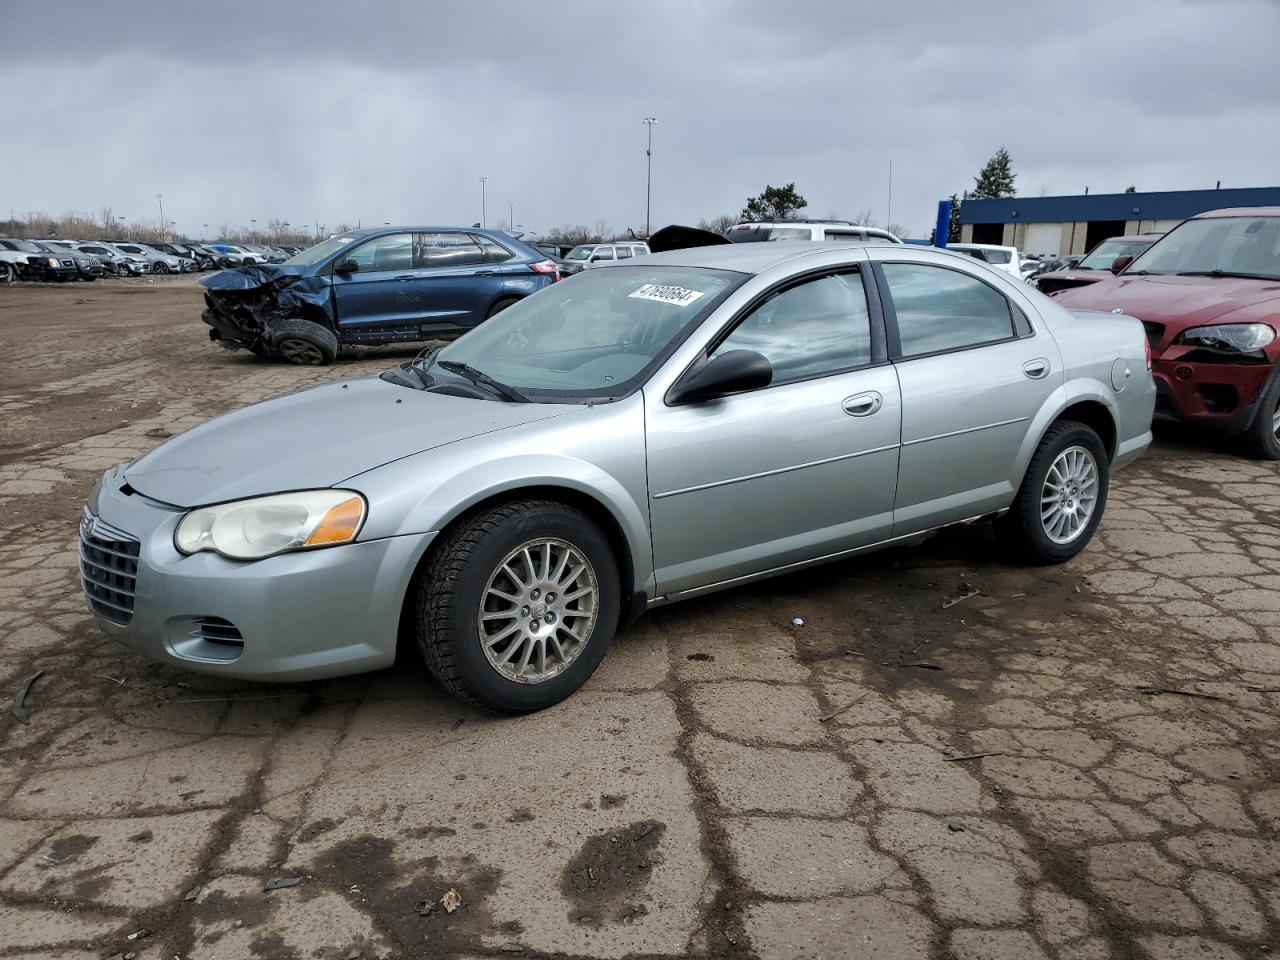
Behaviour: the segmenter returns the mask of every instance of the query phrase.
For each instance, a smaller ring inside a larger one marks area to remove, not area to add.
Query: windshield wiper
[[[1177,276],[1202,276],[1218,278],[1226,277],[1265,280],[1280,280],[1280,275],[1274,275],[1218,269],[1202,271],[1184,271],[1176,273]]]
[[[532,402],[526,396],[516,389],[493,378],[474,367],[464,362],[443,360],[436,363],[439,367],[464,378],[475,384],[482,384],[490,388],[509,401],[521,403]]]

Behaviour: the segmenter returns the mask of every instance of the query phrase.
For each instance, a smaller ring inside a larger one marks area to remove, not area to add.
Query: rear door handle
[[[1031,379],[1039,380],[1045,378],[1050,372],[1051,366],[1048,360],[1044,358],[1037,358],[1024,363],[1022,369],[1025,376]]]
[[[478,271],[473,276],[482,277],[490,277],[496,275],[496,271],[490,270],[484,270]]]
[[[842,409],[851,416],[863,417],[873,415],[883,407],[883,396],[874,390],[844,398],[842,405]]]
[[[396,280],[401,282],[410,281],[418,279],[415,275],[402,275],[395,278]]]

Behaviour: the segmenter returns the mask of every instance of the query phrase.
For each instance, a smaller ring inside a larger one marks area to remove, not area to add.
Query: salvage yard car
[[[248,266],[215,274],[200,281],[206,287],[204,320],[210,327],[210,339],[231,349],[246,348],[261,356],[280,358],[299,364],[333,363],[341,345],[414,342],[469,329],[558,279],[557,266],[540,253],[502,232],[473,228],[376,228],[337,236],[312,247],[278,265]]]
[[[430,669],[454,695],[499,711],[524,712],[550,706],[581,686],[601,662],[618,626],[651,607],[885,546],[916,542],[938,528],[991,517],[1017,556],[1039,564],[1067,561],[1088,543],[1104,514],[1110,474],[1147,447],[1154,397],[1142,326],[1128,317],[1079,315],[968,258],[916,246],[827,244],[718,245],[659,254],[555,283],[446,346],[375,376],[294,392],[212,420],[106,473],[89,495],[80,530],[80,573],[88,607],[104,631],[145,655],[202,673],[259,680],[300,680],[361,672],[391,665],[402,628],[416,638]],[[358,248],[351,236],[311,253],[321,263]]]
[[[1145,327],[1155,359],[1154,372],[1158,392],[1157,414],[1238,436],[1252,456],[1280,461],[1280,236],[1280,207],[1220,209],[1185,220],[1138,256],[1119,275],[1090,286],[1062,292],[1053,299],[1064,306],[1121,313],[1139,319]]]
[[[1041,271],[1035,274],[1034,283],[1039,290],[1050,295],[1058,291],[1084,286],[1106,279],[1120,272],[1138,255],[1163,236],[1160,232],[1109,238],[1099,244],[1075,265],[1051,271]]]

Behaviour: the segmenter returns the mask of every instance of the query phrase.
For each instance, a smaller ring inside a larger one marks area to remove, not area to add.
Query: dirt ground
[[[628,628],[587,688],[557,708],[519,720],[489,717],[448,699],[411,657],[387,672],[287,687],[224,682],[145,662],[98,635],[77,587],[75,538],[79,504],[100,472],[209,417],[298,386],[379,370],[387,356],[316,370],[269,364],[210,345],[198,318],[200,289],[190,277],[0,290],[0,829],[0,956],[52,960],[136,956],[138,960],[480,956],[1227,960],[1280,954],[1280,472],[1189,431],[1165,430],[1146,459],[1116,477],[1100,535],[1079,559],[1058,569],[1017,569],[999,561],[985,528],[959,529],[916,549],[888,552],[666,608]],[[24,724],[7,713],[20,684],[39,669]],[[440,903],[452,889],[462,901],[451,913]]]

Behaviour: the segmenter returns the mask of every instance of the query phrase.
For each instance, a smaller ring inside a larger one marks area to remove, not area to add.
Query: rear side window
[[[786,227],[771,227],[768,238],[770,241],[793,240],[808,240],[812,239],[812,231],[808,228]]]
[[[485,262],[486,255],[477,243],[469,234],[457,233],[426,233],[414,235],[414,266],[437,268],[468,266]]]
[[[909,357],[965,348],[1010,339],[1015,335],[1010,303],[1003,294],[981,280],[959,271],[930,265],[886,262],[882,267],[897,320],[902,356]]]
[[[864,290],[859,273],[854,272],[819,278],[782,290],[752,311],[714,351],[713,356],[737,349],[747,349],[762,353],[774,368],[773,384],[777,384],[816,377],[867,364],[872,360],[870,322]]]
[[[862,231],[838,231],[828,230],[824,239],[835,241],[850,241],[867,239]]]
[[[633,254],[632,248],[625,246],[618,246],[616,249],[618,259],[622,259],[631,258]]]
[[[492,263],[503,262],[512,258],[514,254],[496,241],[484,236],[473,236],[473,240],[478,243],[483,253],[485,262]]]

